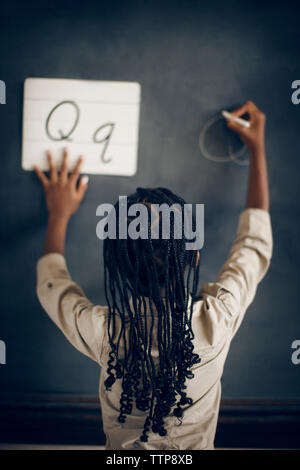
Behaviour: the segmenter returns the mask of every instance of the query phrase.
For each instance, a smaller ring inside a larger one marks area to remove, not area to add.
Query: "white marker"
[[[225,118],[230,119],[237,123],[246,128],[250,128],[250,122],[244,119],[237,117],[233,115],[227,111],[223,110],[221,113]]]

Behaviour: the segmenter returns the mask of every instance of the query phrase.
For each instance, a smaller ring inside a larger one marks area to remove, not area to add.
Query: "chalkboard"
[[[0,104],[1,192],[1,295],[0,338],[6,345],[6,364],[0,364],[1,393],[67,393],[96,395],[100,371],[97,365],[74,349],[45,314],[36,297],[36,263],[42,252],[47,218],[42,188],[34,173],[21,169],[23,84],[27,77],[139,82],[142,88],[138,142],[138,167],[134,176],[90,175],[89,187],[78,213],[71,219],[67,236],[66,258],[71,275],[94,303],[104,304],[102,243],[96,236],[96,207],[103,202],[115,203],[120,195],[132,194],[138,186],[152,187],[165,186],[183,197],[188,203],[205,203],[205,239],[201,262],[201,282],[213,281],[226,258],[234,238],[239,214],[244,209],[249,166],[229,162],[217,163],[204,158],[199,149],[199,135],[203,126],[223,109],[231,110],[250,99],[267,114],[266,143],[271,196],[271,215],[274,239],[274,253],[269,272],[263,281],[239,331],[232,343],[222,379],[223,398],[297,398],[300,390],[300,367],[291,362],[292,342],[299,339],[299,221],[300,209],[297,194],[300,167],[299,150],[300,107],[291,100],[293,81],[299,79],[299,5],[279,2],[240,2],[231,0],[224,2],[140,2],[109,2],[105,5],[54,1],[43,11],[37,10],[33,3],[1,6],[0,53],[0,79],[6,84],[6,104]]]

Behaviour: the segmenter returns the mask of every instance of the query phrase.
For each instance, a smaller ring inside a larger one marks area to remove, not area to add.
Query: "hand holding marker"
[[[224,110],[221,112],[224,117],[228,119],[232,119],[235,122],[246,128],[250,128],[250,122],[241,118],[237,117],[225,110]]]
[[[230,118],[222,112],[222,115],[227,118],[227,126],[232,130],[236,132],[247,147],[250,153],[259,151],[260,152],[265,150],[265,129],[266,115],[251,101],[247,101],[239,108],[228,114],[232,117]],[[245,120],[240,117],[247,113],[249,116],[249,121]]]

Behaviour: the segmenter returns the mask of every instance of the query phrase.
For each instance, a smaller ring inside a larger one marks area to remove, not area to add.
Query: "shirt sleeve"
[[[272,256],[273,248],[273,240],[270,213],[265,210],[257,208],[247,208],[240,214],[238,224],[236,236],[235,240],[231,248],[227,259],[219,271],[217,282],[213,283],[205,283],[199,293],[205,297],[214,297],[221,302],[227,313],[226,325],[231,329],[231,334],[233,337],[240,325],[244,317],[245,312],[254,299],[259,282],[263,279],[268,270]]]
[[[45,311],[73,346],[81,352],[99,364],[101,360],[102,349],[105,333],[107,313],[107,307],[96,306],[89,301],[81,288],[72,280],[66,265],[66,261],[64,256],[58,253],[51,253],[41,257],[37,263],[37,295],[40,302]]]

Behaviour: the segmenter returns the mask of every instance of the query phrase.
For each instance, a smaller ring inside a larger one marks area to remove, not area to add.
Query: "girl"
[[[247,130],[229,119],[227,126],[237,132],[248,148],[251,160],[247,203],[239,218],[236,238],[225,263],[221,268],[216,282],[205,283],[198,292],[200,250],[186,250],[186,238],[175,238],[174,220],[171,221],[170,237],[166,239],[107,237],[103,244],[103,255],[107,306],[92,305],[81,288],[73,281],[67,268],[64,252],[65,235],[70,216],[75,213],[87,189],[86,178],[81,178],[77,188],[81,158],[69,176],[65,151],[59,175],[49,152],[50,179],[36,166],[36,172],[44,187],[49,214],[49,219],[43,255],[37,262],[37,294],[43,308],[74,346],[102,366],[99,393],[107,449],[213,449],[221,396],[221,377],[231,341],[242,321],[248,307],[254,298],[258,284],[266,274],[271,260],[273,243],[269,209],[269,196],[264,141],[265,115],[250,101],[232,113],[239,117],[248,114],[251,126]],[[143,204],[152,215],[154,204],[165,204],[183,209],[185,201],[166,188],[139,188],[128,199],[128,207],[136,203]],[[116,216],[120,217],[118,202],[115,206]],[[162,224],[158,214],[153,223]]]

